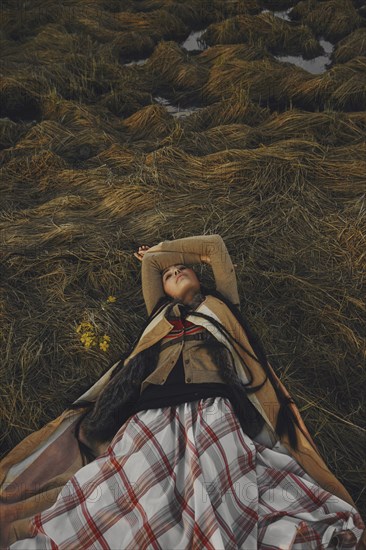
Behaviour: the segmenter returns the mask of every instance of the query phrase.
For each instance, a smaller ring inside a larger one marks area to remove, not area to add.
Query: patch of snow
[[[173,116],[179,118],[188,116],[194,112],[199,110],[202,108],[200,107],[192,107],[182,108],[178,106],[171,105],[169,101],[169,100],[160,96],[153,97],[157,102],[166,107],[167,111]]]
[[[125,66],[140,65],[145,64],[148,60],[148,58],[144,58],[146,59],[136,60],[138,61],[133,61],[124,64]]]
[[[325,39],[321,37],[319,40],[320,45],[322,46],[326,54],[331,54],[334,48],[334,44],[331,43],[331,42],[324,40]]]
[[[286,56],[276,56],[274,57],[280,61],[283,61],[292,63],[300,67],[313,74],[320,74],[326,71],[327,69],[326,65],[330,63],[330,59],[329,58],[334,48],[334,46],[331,42],[327,41],[322,37],[320,37],[319,42],[325,51],[325,55],[322,55],[309,60],[305,60],[302,56],[294,56],[290,55]]]
[[[290,17],[288,15],[292,8],[293,7],[291,7],[286,10],[276,11],[274,11],[266,9],[262,10],[261,13],[267,12],[271,12],[273,15],[285,20],[291,21]]]
[[[288,62],[298,66],[313,74],[320,74],[326,71],[326,64],[329,63],[329,56],[319,56],[315,58],[309,60],[305,60],[302,56],[294,56],[288,55],[290,56],[274,56],[280,61]]]
[[[202,29],[204,30],[195,31],[190,33],[190,34],[185,41],[180,44],[180,46],[186,49],[187,51],[200,50],[202,51],[207,48],[207,47],[206,43],[202,40],[200,38],[205,31],[207,29]]]

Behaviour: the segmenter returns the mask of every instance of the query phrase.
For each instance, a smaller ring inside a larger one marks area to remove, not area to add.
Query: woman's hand
[[[138,252],[135,252],[133,253],[136,258],[141,261],[142,261],[143,257],[145,253],[150,247],[146,245],[143,245],[138,248]]]
[[[208,264],[212,263],[211,262],[211,258],[208,256],[201,255],[200,258],[201,258],[201,262]]]

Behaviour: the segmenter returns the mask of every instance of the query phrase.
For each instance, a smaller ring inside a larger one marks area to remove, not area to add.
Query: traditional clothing
[[[244,549],[287,549],[298,550],[336,548],[331,542],[333,535],[339,533],[342,549],[354,547],[361,534],[361,520],[355,508],[321,488],[286,451],[280,442],[270,449],[253,440],[243,432],[229,400],[222,397],[211,397],[174,406],[137,412],[123,425],[104,454],[75,473],[62,490],[52,507],[35,516],[30,527],[35,536],[11,544],[10,550],[39,550],[122,549],[126,550],[203,548],[211,550]]]
[[[355,541],[360,538],[364,524],[348,492],[326,466],[310,437],[295,405],[301,428],[297,428],[300,444],[298,451],[294,451],[286,438],[273,440],[275,434],[267,401],[271,397],[270,406],[279,404],[267,389],[267,393],[248,395],[253,404],[263,411],[266,422],[264,429],[253,439],[247,435],[241,426],[230,398],[223,396],[200,397],[196,400],[136,412],[122,425],[104,453],[91,463],[84,466],[74,433],[76,422],[82,411],[66,411],[57,419],[21,442],[1,463],[2,483],[1,503],[2,521],[12,522],[11,527],[20,539],[10,546],[10,550],[58,548],[70,549],[91,548],[177,548],[203,547],[208,548],[327,548],[333,535],[343,533],[354,540],[341,548],[355,548]],[[107,383],[114,366],[80,398],[95,398]],[[216,316],[223,303],[208,295],[196,311],[208,310]],[[220,312],[225,325],[230,325]],[[145,330],[145,339],[151,334]]]

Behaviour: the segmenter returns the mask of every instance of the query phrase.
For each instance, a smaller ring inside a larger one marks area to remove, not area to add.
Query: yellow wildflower
[[[107,342],[103,341],[104,342],[100,342],[99,345],[100,349],[104,351],[108,351],[107,350],[109,346],[109,344]]]
[[[84,346],[87,350],[88,349],[93,346],[97,346],[99,341],[99,346],[102,351],[107,351],[111,339],[109,335],[98,336],[98,334],[94,332],[95,328],[90,322],[83,321],[78,325],[76,329],[77,333],[79,333],[80,341]],[[111,298],[114,299],[113,295]]]
[[[81,322],[77,327],[76,331],[79,333],[82,329],[84,331],[86,329],[91,329],[93,328],[91,323],[87,322]]]
[[[86,331],[82,333],[80,337],[80,340],[84,345],[88,350],[91,346],[96,346],[96,336],[92,330],[86,330]],[[84,322],[86,323],[81,323],[78,328],[82,329],[81,328],[87,329],[85,328],[93,328],[91,324]]]
[[[107,301],[108,303],[112,303],[116,302],[116,299],[118,299],[114,296],[110,296],[112,295],[108,296]]]

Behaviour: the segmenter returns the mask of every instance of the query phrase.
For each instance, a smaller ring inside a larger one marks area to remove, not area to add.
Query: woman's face
[[[183,303],[185,299],[190,300],[195,293],[200,290],[200,282],[194,270],[182,264],[169,266],[169,267],[162,271],[162,281],[164,292],[168,295],[174,298],[179,298]]]

